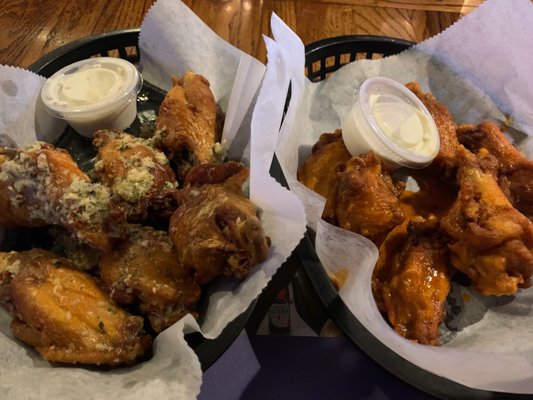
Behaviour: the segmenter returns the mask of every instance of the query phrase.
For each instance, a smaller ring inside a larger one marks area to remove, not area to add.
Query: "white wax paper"
[[[279,135],[276,153],[291,188],[303,201],[307,214],[308,225],[316,231],[316,251],[324,267],[333,275],[341,271],[349,271],[340,295],[357,319],[379,340],[404,358],[426,370],[472,388],[518,393],[533,393],[533,289],[521,290],[516,297],[496,298],[469,293],[472,300],[463,304],[463,311],[452,323],[463,329],[457,332],[443,331],[444,344],[440,347],[419,345],[401,337],[393,331],[378,311],[371,292],[371,275],[378,255],[377,248],[366,238],[329,225],[320,219],[325,200],[296,181],[296,172],[321,133],[334,131],[352,106],[354,90],[368,77],[382,75],[401,82],[418,81],[424,91],[429,91],[440,101],[448,106],[456,122],[478,123],[485,120],[506,121],[525,134],[533,134],[532,104],[533,58],[529,50],[533,35],[533,7],[528,0],[507,1],[489,0],[476,10],[436,37],[398,55],[381,60],[361,60],[345,66],[320,83],[312,83],[304,78],[301,41],[277,18],[273,18],[271,30],[284,32],[276,41],[279,60],[269,60],[267,70],[275,69],[281,79],[292,81],[292,95],[288,113]],[[285,96],[281,92],[277,103],[285,102]],[[532,147],[529,139],[523,148]],[[454,291],[466,290],[455,287]]]
[[[42,360],[38,354],[13,339],[9,327],[11,318],[4,310],[0,310],[0,399],[143,399],[152,398],[192,399],[199,394],[201,383],[201,368],[197,357],[184,341],[184,332],[201,331],[206,338],[216,338],[229,323],[247,309],[302,238],[305,230],[305,218],[302,204],[293,194],[272,180],[268,173],[269,163],[265,162],[264,151],[272,157],[274,142],[263,142],[262,137],[275,137],[279,126],[271,125],[271,115],[263,112],[252,113],[257,91],[265,71],[265,66],[221,39],[179,0],[160,0],[150,9],[142,25],[139,41],[143,79],[165,90],[169,88],[171,75],[181,76],[187,69],[203,74],[210,82],[215,98],[227,115],[228,122],[223,132],[230,148],[228,154],[250,164],[250,189],[252,201],[260,208],[262,224],[272,243],[268,259],[256,267],[244,281],[220,280],[213,285],[205,313],[196,321],[189,315],[159,335],[154,342],[154,356],[148,361],[132,367],[103,372],[81,367],[58,367]],[[18,68],[0,66],[0,143],[19,147],[35,140],[56,138],[62,128],[54,128],[54,122],[41,118],[37,100],[44,78]],[[264,96],[257,101],[266,101]]]

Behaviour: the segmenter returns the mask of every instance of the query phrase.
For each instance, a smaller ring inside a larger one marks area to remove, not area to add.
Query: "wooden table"
[[[356,34],[386,35],[418,42],[442,31],[480,4],[483,0],[320,0],[308,1],[286,0],[184,0],[186,4],[217,33],[231,43],[266,63],[266,57],[262,34],[270,35],[269,21],[272,11],[278,15],[307,43],[333,36]],[[118,29],[139,27],[147,11],[155,1],[151,0],[2,0],[0,11],[0,64],[27,67],[45,54],[71,41],[91,35]]]

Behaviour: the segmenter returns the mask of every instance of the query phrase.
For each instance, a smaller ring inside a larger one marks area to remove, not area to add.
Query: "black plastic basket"
[[[45,77],[49,77],[58,70],[72,63],[88,58],[102,56],[120,57],[136,64],[139,60],[139,53],[138,42],[140,29],[119,30],[92,36],[75,41],[59,48],[49,53],[38,60],[29,67],[30,70]],[[223,354],[245,327],[246,323],[253,311],[254,302],[246,311],[229,324],[215,340],[204,339],[200,333],[194,333],[186,335],[186,339],[197,355],[204,371],[208,368]],[[71,150],[74,154],[78,151],[91,146],[90,139],[83,138],[68,128],[58,140],[57,146]],[[157,102],[162,100],[163,93],[156,92],[156,88],[146,83],[140,93],[141,96],[148,90],[152,95],[154,102],[139,108],[139,113],[143,112],[143,108],[153,108]],[[132,129],[138,129],[137,122],[133,122]]]
[[[348,36],[334,37],[311,43],[305,47],[306,54],[305,65],[305,69],[308,79],[314,82],[322,80],[326,78],[332,73],[344,65],[350,62],[361,59],[367,59],[380,58],[399,53],[413,45],[415,43],[405,40],[381,36],[363,35],[352,35]]]
[[[473,389],[428,372],[404,359],[375,338],[357,319],[348,308],[338,294],[316,254],[311,235],[307,234],[295,251],[301,265],[293,283],[296,304],[300,314],[315,330],[319,329],[326,319],[330,318],[347,337],[380,365],[396,376],[425,392],[443,399],[529,399],[532,395],[512,394]],[[415,43],[400,39],[377,36],[355,36],[333,37],[306,45],[306,73],[309,79],[315,82],[323,80],[345,64],[360,59],[380,58],[398,53],[411,47]],[[277,177],[286,184],[278,164],[275,169]]]
[[[65,45],[49,53],[30,65],[29,70],[37,73],[45,77],[49,77],[58,70],[72,63],[95,56],[115,56],[129,61],[135,64],[139,61],[139,51],[138,42],[140,29],[136,28],[135,29],[121,30],[113,31],[80,39]]]

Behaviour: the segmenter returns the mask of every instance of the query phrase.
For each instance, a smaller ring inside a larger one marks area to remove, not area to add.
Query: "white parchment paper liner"
[[[275,138],[278,127],[270,124],[271,115],[263,112],[252,114],[258,88],[265,72],[265,66],[221,39],[179,0],[160,0],[150,9],[143,23],[140,35],[141,65],[144,79],[164,90],[169,89],[171,74],[180,76],[188,69],[208,77],[217,102],[227,114],[228,122],[225,126],[224,137],[231,146],[228,155],[250,164],[250,197],[260,209],[262,224],[272,243],[268,259],[260,265],[241,283],[224,279],[214,285],[207,309],[198,322],[189,315],[159,335],[154,342],[154,355],[152,359],[136,366],[103,372],[85,368],[53,366],[43,360],[34,352],[12,338],[9,327],[11,319],[2,309],[0,317],[0,399],[102,399],[113,398],[134,399],[159,398],[186,399],[195,398],[200,391],[201,379],[201,367],[197,357],[184,340],[184,332],[201,331],[206,338],[216,338],[228,324],[245,310],[264,288],[277,269],[286,259],[303,236],[305,229],[305,219],[302,204],[293,194],[276,183],[268,174],[270,162],[262,153],[273,155],[275,141],[262,141],[264,137]],[[44,79],[28,71],[12,67],[0,66],[0,141],[4,144],[20,146],[38,138],[51,141],[63,130],[54,126],[54,122],[40,116],[37,98]]]
[[[445,345],[438,347],[423,346],[404,339],[391,329],[377,310],[370,288],[371,276],[377,256],[377,248],[363,237],[332,226],[320,220],[325,200],[296,181],[296,170],[322,132],[330,132],[339,127],[342,119],[352,106],[354,90],[368,77],[379,75],[390,77],[404,83],[417,80],[425,91],[430,91],[449,108],[457,122],[477,123],[487,119],[505,121],[527,134],[533,134],[532,106],[533,54],[528,50],[533,37],[533,7],[528,0],[509,1],[489,0],[441,34],[401,54],[381,60],[366,60],[355,62],[340,69],[323,82],[311,83],[304,77],[303,48],[300,39],[273,15],[272,30],[284,33],[276,38],[279,60],[268,59],[267,69],[276,69],[280,80],[291,80],[292,95],[288,113],[278,139],[276,154],[291,188],[304,202],[308,223],[316,232],[316,251],[324,267],[331,273],[349,269],[348,278],[340,292],[341,297],[359,321],[379,340],[401,356],[425,370],[473,388],[520,393],[533,393],[533,289],[523,290],[514,298],[496,298],[470,293],[472,300],[464,304],[463,311],[454,322],[463,329],[458,332],[444,332]],[[281,95],[277,102],[285,102],[285,96]]]

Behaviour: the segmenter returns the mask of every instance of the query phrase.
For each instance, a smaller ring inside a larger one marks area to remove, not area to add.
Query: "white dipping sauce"
[[[47,80],[41,92],[41,97],[48,112],[57,117],[64,119],[80,134],[91,137],[97,129],[125,129],[134,121],[137,111],[135,98],[142,86],[142,77],[132,64],[122,59],[110,57],[100,57],[85,60],[72,64],[60,70]]]
[[[429,112],[420,100],[404,86],[393,80],[382,77],[374,77],[366,80],[360,88],[356,101],[351,110],[342,123],[343,140],[350,153],[355,156],[372,151],[381,157],[389,161],[392,166],[397,167],[404,166],[412,168],[422,168],[428,165],[438,153],[440,146],[440,140],[436,126]]]

